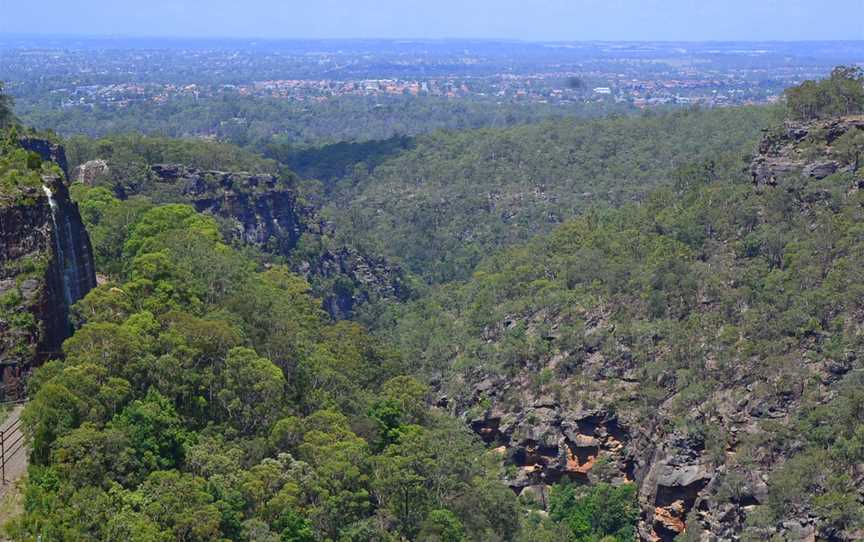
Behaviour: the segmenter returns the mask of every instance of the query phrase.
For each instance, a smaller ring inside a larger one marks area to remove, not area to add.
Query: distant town
[[[178,97],[200,99],[232,94],[253,97],[279,98],[301,102],[318,102],[342,96],[384,97],[389,96],[428,96],[495,100],[501,102],[547,103],[565,105],[577,102],[611,100],[630,103],[637,107],[674,104],[698,104],[710,107],[773,102],[779,99],[780,88],[773,85],[768,86],[749,80],[730,77],[709,77],[696,74],[689,78],[657,79],[640,79],[614,73],[589,73],[592,80],[604,80],[604,85],[589,88],[567,84],[587,75],[582,73],[566,72],[522,75],[500,75],[485,77],[445,77],[425,79],[370,79],[348,80],[318,79],[281,79],[254,81],[244,84],[207,84],[141,83],[135,82],[83,85],[52,89],[51,94],[59,98],[61,107],[76,107],[101,106],[122,108],[136,102],[166,103]]]
[[[0,42],[0,69],[11,93],[26,101],[41,99],[60,108],[123,108],[136,103],[168,104],[177,99],[203,99],[234,95],[314,103],[347,96],[361,96],[385,99],[389,96],[426,96],[510,103],[562,105],[610,101],[640,107],[696,104],[707,107],[768,103],[778,100],[784,88],[808,78],[824,76],[836,63],[864,63],[864,47],[854,42],[845,47],[831,46],[832,55],[821,55],[812,44],[724,44],[545,44],[470,42],[292,42],[255,45],[236,43],[182,43],[160,49],[165,44],[82,41],[79,48],[53,48],[50,43],[21,39]]]

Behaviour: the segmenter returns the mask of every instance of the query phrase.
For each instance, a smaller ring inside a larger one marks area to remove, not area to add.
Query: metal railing
[[[5,427],[0,430],[0,477],[3,485],[7,485],[6,468],[7,464],[15,454],[22,450],[24,446],[24,433],[21,427],[21,418],[17,417]],[[26,399],[18,401],[0,403],[0,407],[15,406],[26,403]]]

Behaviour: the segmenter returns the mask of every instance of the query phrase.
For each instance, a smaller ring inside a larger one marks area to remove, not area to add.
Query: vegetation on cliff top
[[[833,70],[830,76],[818,81],[809,80],[796,87],[789,88],[786,92],[787,109],[790,117],[797,120],[809,120],[834,116],[859,114],[864,112],[864,71],[859,67],[839,66]]]
[[[176,139],[135,134],[111,136],[93,140],[83,136],[75,136],[68,139],[65,145],[71,168],[98,159],[106,161],[109,169],[107,177],[95,179],[97,185],[129,195],[141,194],[158,197],[158,188],[153,186],[150,167],[157,164],[180,164],[189,168],[233,172],[280,174],[286,182],[293,181],[296,177],[291,171],[274,160],[265,158],[258,154],[231,144],[212,140],[196,139]]]
[[[22,148],[18,141],[18,128],[12,127],[5,129],[0,129],[0,205],[18,204],[31,202],[41,196],[42,175],[60,175],[59,167],[50,162],[44,162],[37,154]]]

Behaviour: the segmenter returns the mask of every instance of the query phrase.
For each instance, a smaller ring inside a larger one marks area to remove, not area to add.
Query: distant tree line
[[[829,77],[820,81],[808,80],[798,86],[787,89],[785,93],[789,117],[796,120],[809,120],[833,116],[857,114],[864,112],[864,72],[860,67],[839,66],[834,69]]]
[[[400,135],[413,136],[438,130],[461,130],[488,126],[503,127],[562,117],[601,117],[610,113],[634,113],[633,107],[626,104],[593,104],[575,103],[564,107],[545,104],[501,104],[470,100],[460,101],[423,97],[390,97],[386,98],[342,97],[311,105],[278,98],[245,97],[232,93],[217,98],[176,99],[162,105],[145,102],[132,103],[125,108],[104,105],[59,108],[59,103],[43,98],[21,99],[16,108],[22,121],[39,129],[51,129],[64,136],[77,134],[98,137],[129,132],[172,137],[209,137],[261,150],[274,139],[301,146],[333,144],[342,141],[364,141],[390,138]]]
[[[4,88],[4,84],[0,80],[0,127],[9,125],[13,123],[15,119],[12,109],[12,98],[3,92]]]

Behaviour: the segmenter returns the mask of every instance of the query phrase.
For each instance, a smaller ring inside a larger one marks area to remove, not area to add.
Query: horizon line
[[[195,41],[216,40],[280,42],[299,42],[308,41],[331,42],[345,41],[354,42],[466,42],[514,43],[535,44],[559,43],[574,44],[613,43],[638,43],[669,44],[682,43],[699,44],[714,43],[718,44],[729,43],[770,43],[785,44],[808,43],[864,43],[864,38],[854,39],[775,39],[771,40],[749,39],[709,39],[705,40],[669,39],[547,39],[504,37],[366,37],[264,37],[223,35],[219,36],[181,35],[170,34],[160,35],[112,34],[40,33],[0,32],[0,41],[7,39],[71,39],[94,40],[101,39],[124,40],[184,40]]]

